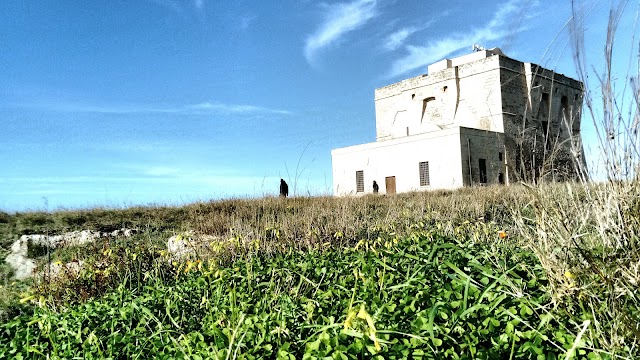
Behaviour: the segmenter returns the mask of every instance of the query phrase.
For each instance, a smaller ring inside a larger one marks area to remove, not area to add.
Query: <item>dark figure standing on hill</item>
[[[288,195],[288,186],[286,182],[282,179],[281,178],[280,185],[280,196],[286,198]]]
[[[379,189],[379,187],[376,181],[374,179],[373,184],[373,193],[376,194],[378,193]]]

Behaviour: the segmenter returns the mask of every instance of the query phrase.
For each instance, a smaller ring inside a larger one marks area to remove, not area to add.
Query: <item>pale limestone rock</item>
[[[103,233],[102,236],[105,237],[111,236],[112,237],[116,237],[120,236],[125,237],[130,237],[138,233],[138,229],[133,229],[121,228],[123,229],[118,229],[113,231],[109,233]]]
[[[137,232],[137,230],[135,229],[122,229],[123,236],[126,237],[130,237],[136,234]]]
[[[33,275],[34,271],[36,267],[35,261],[17,253],[11,253],[6,257],[5,262],[13,268],[14,272],[14,277],[19,280],[25,279]]]
[[[28,240],[24,239],[24,236],[18,240],[13,243],[11,247],[11,252],[14,254],[24,256],[26,257],[28,252]]]
[[[48,274],[46,268],[39,272],[38,275],[39,278],[44,278],[49,277],[49,279],[53,279],[58,277],[62,275],[66,275],[72,277],[77,277],[84,265],[84,263],[81,259],[80,261],[74,261],[64,264],[58,262],[50,264]]]
[[[172,236],[167,242],[167,250],[171,260],[176,260],[187,257],[194,256],[201,256],[210,252],[211,243],[219,241],[221,239],[216,236],[201,234],[196,234],[192,231],[190,231],[185,233]]]
[[[124,228],[110,233],[104,233],[90,230],[74,231],[59,235],[51,235],[37,234],[23,235],[12,244],[10,253],[4,261],[13,268],[16,279],[24,279],[33,275],[36,268],[36,262],[32,259],[28,258],[29,246],[40,246],[47,247],[51,249],[68,246],[79,246],[94,242],[99,239],[110,236],[114,236],[130,237],[137,233],[137,229],[128,229]],[[63,266],[70,270],[78,266],[77,272],[82,265],[82,262],[73,262],[66,265],[57,265],[59,269],[52,264],[51,270],[59,273]]]
[[[96,231],[86,230],[80,231],[75,231],[67,233],[63,235],[61,241],[56,244],[62,244],[62,246],[77,246],[86,244],[91,243],[95,241],[101,237],[101,233]]]

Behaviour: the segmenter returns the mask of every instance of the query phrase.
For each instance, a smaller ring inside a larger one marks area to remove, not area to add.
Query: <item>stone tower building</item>
[[[575,159],[580,159],[582,150],[580,136],[580,112],[582,104],[583,84],[578,81],[531,63],[524,63],[507,57],[498,49],[478,51],[452,59],[445,59],[428,67],[428,74],[411,78],[375,90],[376,126],[376,142],[332,150],[334,195],[358,194],[371,192],[373,180],[380,184],[380,193],[391,193],[417,190],[458,188],[464,186],[504,183],[520,180],[535,181],[542,177],[561,181],[575,176]]]

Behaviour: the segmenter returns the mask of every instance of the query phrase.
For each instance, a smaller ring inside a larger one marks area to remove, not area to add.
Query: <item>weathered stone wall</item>
[[[499,56],[492,56],[487,58],[438,71],[432,74],[415,77],[375,90],[377,140],[385,140],[459,126],[502,132],[500,77],[498,64]]]
[[[504,141],[504,134],[497,132],[486,131],[466,128],[461,128],[460,134],[461,158],[464,186],[477,185],[488,185],[500,183],[500,178],[507,184],[506,175]],[[480,159],[484,159],[485,163],[485,182],[481,182]]]
[[[460,126],[485,130],[503,132],[503,123],[501,107],[502,97],[500,85],[500,74],[498,64],[499,60],[499,56],[492,56],[487,58],[458,66],[459,71],[460,95],[455,118],[454,126]]]
[[[452,123],[455,112],[455,106],[457,97],[455,69],[448,69],[437,73],[436,76],[421,76],[413,78],[376,90],[376,124],[377,140],[387,140],[441,129],[447,124]]]
[[[582,86],[580,82],[530,63],[524,63],[505,57],[500,57],[500,72],[502,95],[502,110],[504,117],[505,144],[511,180],[535,180],[541,176],[551,175],[555,179],[561,180],[568,175],[549,174],[559,170],[565,174],[573,166],[568,152],[572,136],[578,142],[580,138],[580,111],[582,104]]]

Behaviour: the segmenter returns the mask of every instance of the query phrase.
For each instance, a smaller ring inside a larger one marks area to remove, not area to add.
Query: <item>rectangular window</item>
[[[499,151],[498,156],[499,161],[503,161],[503,154],[504,153],[500,152]]]
[[[356,191],[359,192],[364,192],[364,183],[363,172],[361,169],[360,171],[356,171]]]
[[[421,162],[420,161],[419,166],[420,186],[429,186],[430,184],[429,171],[429,163],[427,162]]]

